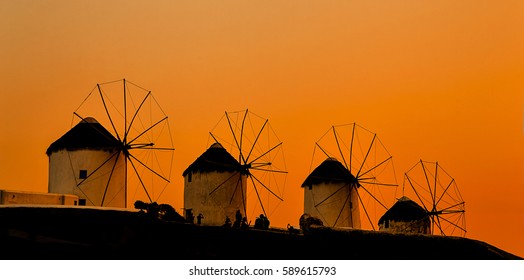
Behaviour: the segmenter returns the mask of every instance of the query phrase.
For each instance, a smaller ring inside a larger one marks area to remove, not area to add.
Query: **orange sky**
[[[308,175],[314,144],[331,125],[355,122],[376,133],[393,156],[398,182],[403,182],[403,174],[419,160],[437,161],[454,177],[466,203],[467,237],[484,241],[524,257],[524,140],[523,112],[524,100],[524,2],[513,1],[285,1],[157,1],[153,4],[140,1],[53,1],[1,1],[0,6],[0,132],[0,188],[33,191],[47,191],[47,147],[71,127],[72,113],[96,84],[125,78],[152,91],[170,119],[175,148],[174,179],[164,199],[178,209],[182,208],[183,170],[205,151],[209,132],[226,111],[249,110],[267,118],[284,145],[288,172],[285,200],[271,224],[284,227],[288,223],[297,225],[303,206],[301,184]]]

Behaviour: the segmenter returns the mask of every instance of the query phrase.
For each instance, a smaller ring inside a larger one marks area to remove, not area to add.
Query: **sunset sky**
[[[0,189],[47,192],[48,160],[45,152],[49,145],[70,129],[73,112],[96,84],[124,78],[151,91],[170,119],[175,150],[172,182],[162,199],[177,209],[183,208],[183,171],[208,148],[208,133],[227,111],[249,110],[268,119],[283,144],[288,174],[283,202],[272,221],[273,226],[297,225],[303,210],[303,193],[300,186],[309,173],[314,144],[333,125],[355,122],[377,134],[392,156],[398,182],[402,185],[404,173],[420,160],[438,162],[455,180],[466,203],[467,237],[487,242],[511,253],[524,257],[524,16],[523,1],[230,1],[28,1],[0,1]]]

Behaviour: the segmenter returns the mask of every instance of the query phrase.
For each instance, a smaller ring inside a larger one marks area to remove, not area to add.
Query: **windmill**
[[[174,150],[168,118],[151,92],[127,80],[123,79],[96,85],[73,113],[72,125],[76,126],[49,147],[48,152],[50,156],[50,175],[49,192],[65,192],[79,195],[86,205],[127,207],[128,203],[138,200],[153,202],[158,200],[169,183]]]
[[[315,168],[306,179],[302,185],[304,189],[304,212],[310,215],[316,216],[322,220],[324,225],[332,227],[345,227],[375,230],[376,221],[388,208],[389,204],[393,202],[397,184],[392,157],[376,134],[355,123],[349,124],[332,126],[315,144],[311,165],[311,169]]]
[[[425,210],[430,222],[430,233],[435,235],[454,236],[460,236],[464,237],[466,233],[465,208],[465,204],[455,180],[446,172],[438,162],[430,162],[421,160],[405,173],[403,188],[403,195],[410,198],[419,204]]]
[[[213,219],[223,220],[222,214],[232,218],[236,210],[240,210],[241,215],[252,218],[261,214],[267,217],[271,216],[283,200],[287,172],[282,144],[276,135],[268,120],[246,109],[242,111],[226,112],[211,131],[208,141],[209,149],[184,172],[185,182],[185,207],[198,208],[196,211],[206,210],[211,215],[221,214]]]

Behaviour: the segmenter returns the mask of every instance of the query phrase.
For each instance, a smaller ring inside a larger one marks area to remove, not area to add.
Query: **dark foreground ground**
[[[0,237],[1,259],[22,260],[108,260],[112,259],[125,260],[186,260],[211,259],[278,260],[476,260],[522,259],[481,241],[464,238],[418,235],[405,235],[356,230],[334,230],[326,228],[320,228],[306,234],[292,234],[285,230],[274,229],[264,230],[200,226],[184,223],[160,221],[132,211],[105,210],[77,207],[71,208],[29,207],[0,207]]]

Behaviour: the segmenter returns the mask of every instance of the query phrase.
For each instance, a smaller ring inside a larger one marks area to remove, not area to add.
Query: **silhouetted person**
[[[254,227],[258,229],[268,229],[269,225],[269,220],[262,214],[260,214],[259,217],[256,218]]]
[[[267,217],[265,217],[262,213],[261,215],[261,219],[263,222],[263,229],[268,229],[270,224],[270,222]]]
[[[256,229],[262,229],[263,227],[263,221],[259,218],[261,217],[257,217],[255,220],[254,227]]]
[[[199,213],[198,217],[197,215],[197,224],[200,225],[201,225],[202,220],[204,217],[202,213]]]
[[[193,213],[191,212],[188,213],[187,221],[190,223],[194,224],[194,221],[195,217]]]
[[[287,226],[288,232],[291,234],[296,234],[300,233],[300,230],[296,229],[288,223]]]
[[[231,221],[229,217],[227,215],[225,221],[225,222],[223,226],[226,227],[231,227]]]
[[[158,203],[154,202],[153,202],[147,205],[147,214],[151,217],[155,219],[158,218],[159,214],[158,216],[159,210]]]
[[[241,221],[242,219],[242,215],[240,211],[241,210],[237,210],[235,215],[236,219],[237,220]]]
[[[235,222],[233,223],[233,227],[240,227],[242,219],[242,215],[240,211],[241,210],[237,210],[235,216]]]

